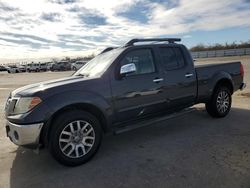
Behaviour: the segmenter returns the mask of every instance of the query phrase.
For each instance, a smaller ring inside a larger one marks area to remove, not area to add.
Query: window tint
[[[178,48],[160,48],[160,53],[162,57],[163,62],[165,70],[172,70],[181,68],[185,65],[183,55],[180,49]]]
[[[155,72],[155,67],[154,65],[152,53],[150,49],[141,49],[139,50],[135,50],[130,52],[124,57],[120,63],[121,66],[132,63],[134,63],[136,67],[136,72],[128,74],[127,76],[129,75],[133,75],[149,73]]]

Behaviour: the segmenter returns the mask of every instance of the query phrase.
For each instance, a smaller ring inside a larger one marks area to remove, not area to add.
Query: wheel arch
[[[228,78],[221,78],[223,79],[219,79],[216,83],[213,89],[213,94],[216,90],[217,89],[222,86],[223,86],[227,87],[230,91],[231,95],[232,93],[233,95],[234,89],[233,85],[232,80],[231,80]]]
[[[228,87],[232,95],[234,91],[234,85],[233,80],[230,74],[226,72],[222,71],[221,71],[214,74],[213,79],[211,79],[211,84],[213,85],[210,85],[211,90],[209,91],[212,91],[212,95],[214,93],[217,88],[221,86],[225,86]]]
[[[104,133],[108,132],[108,120],[102,111],[96,106],[92,104],[86,103],[75,103],[63,107],[57,110],[49,119],[44,126],[41,133],[40,139],[40,143],[45,144],[43,145],[48,146],[50,134],[54,122],[59,115],[68,111],[75,110],[80,110],[85,111],[91,114],[96,117],[99,121],[101,125],[102,129]]]

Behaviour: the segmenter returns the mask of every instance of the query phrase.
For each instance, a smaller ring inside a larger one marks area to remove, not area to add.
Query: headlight
[[[13,113],[16,114],[20,114],[25,113],[29,111],[42,102],[42,100],[38,97],[22,97],[20,98],[19,98],[15,106]]]

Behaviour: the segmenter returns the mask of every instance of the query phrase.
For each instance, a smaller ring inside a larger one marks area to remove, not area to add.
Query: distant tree
[[[59,60],[57,58],[53,58],[50,60],[54,63],[55,63]]]
[[[211,45],[209,45],[199,44],[191,48],[190,47],[190,51],[194,51],[192,52],[199,51],[203,51],[218,50],[231,49],[246,48],[250,48],[250,39],[249,41],[243,42],[241,41],[238,43],[235,41],[231,43],[220,44],[218,43]]]
[[[61,60],[70,61],[71,60],[70,57],[66,57],[63,59]]]

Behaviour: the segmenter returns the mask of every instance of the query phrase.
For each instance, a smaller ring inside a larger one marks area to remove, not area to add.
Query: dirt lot
[[[5,187],[109,187],[211,187],[230,187],[234,188],[239,187],[250,187],[250,90],[249,86],[244,91],[235,93],[233,99],[233,105],[230,113],[226,118],[220,119],[212,119],[204,110],[204,105],[200,105],[199,110],[190,114],[163,122],[144,128],[139,129],[116,136],[106,136],[100,149],[96,156],[88,163],[79,167],[71,168],[62,166],[52,159],[50,155],[46,150],[42,150],[38,156],[32,151],[18,147],[11,143],[5,136],[4,104],[10,91],[18,87],[28,84],[50,79],[63,77],[72,74],[72,72],[53,73],[49,72],[47,73],[28,73],[12,74],[0,73],[0,124],[0,188]],[[250,84],[250,57],[234,57],[230,58],[206,59],[199,60],[199,63],[241,60],[244,64],[245,68],[245,81]]]

